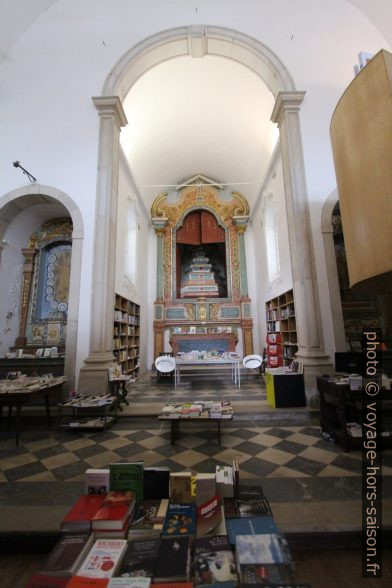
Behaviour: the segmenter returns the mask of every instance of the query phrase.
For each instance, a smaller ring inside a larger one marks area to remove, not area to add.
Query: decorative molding
[[[127,118],[122,105],[120,98],[117,96],[102,96],[98,97],[93,97],[92,99],[98,111],[100,116],[114,117],[115,120],[119,128],[124,127],[128,124]]]
[[[284,116],[286,112],[299,112],[302,103],[306,93],[305,91],[298,91],[284,92],[282,91],[278,93],[273,110],[271,116],[271,121],[275,123],[280,127]]]

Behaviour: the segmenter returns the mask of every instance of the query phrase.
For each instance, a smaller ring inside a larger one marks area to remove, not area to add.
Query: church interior
[[[142,460],[145,466],[206,473],[238,460],[241,483],[261,485],[296,557],[297,581],[315,587],[390,586],[392,521],[392,173],[392,8],[388,0],[297,0],[243,0],[130,0],[37,0],[14,3],[0,0],[1,135],[0,194],[0,556],[6,587],[23,587],[58,537],[60,521],[83,490],[86,468],[107,468],[110,463]],[[377,406],[378,509],[383,514],[377,538],[384,547],[384,577],[363,576],[364,451],[366,400]],[[221,423],[191,422],[177,427],[161,418],[166,404],[231,402],[233,417]],[[111,398],[94,426],[85,402],[78,426],[64,426],[70,400],[97,396]],[[372,376],[380,393],[376,398],[364,396]],[[31,383],[30,395],[17,389],[17,382]],[[32,559],[23,572],[21,566],[28,553]]]

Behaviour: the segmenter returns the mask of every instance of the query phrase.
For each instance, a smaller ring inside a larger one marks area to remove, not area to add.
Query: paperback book
[[[192,475],[190,471],[186,471],[184,472],[174,472],[170,474],[170,502],[173,504],[188,504],[192,502]]]
[[[205,503],[197,507],[196,512],[196,536],[199,537],[212,534],[222,521],[221,499],[217,494]]]
[[[61,523],[61,531],[89,531],[91,528],[91,523],[92,519],[101,506],[105,498],[105,495],[81,495],[71,509],[66,515]]]
[[[139,501],[143,499],[143,461],[137,461],[139,462],[125,463],[113,463],[109,465],[110,475],[110,482],[109,480],[110,490],[125,491],[129,490],[135,493],[136,501]]]
[[[229,541],[231,545],[235,545],[237,537],[240,535],[256,535],[278,533],[278,530],[272,516],[260,516],[258,517],[230,518],[226,518],[226,525]]]
[[[135,504],[135,497],[132,491],[110,491],[105,497],[100,508],[95,514],[92,519],[92,530],[122,530],[126,525]]]
[[[235,548],[237,567],[241,577],[241,566],[247,565],[264,564],[281,564],[292,565],[290,553],[286,539],[281,533],[265,533],[254,535],[237,535],[235,544]]]
[[[85,494],[101,494],[106,495],[109,491],[109,469],[98,469],[88,468],[85,473]]]
[[[69,577],[75,574],[80,566],[86,554],[91,547],[94,541],[94,534],[89,533],[69,533],[62,535],[59,540],[49,554],[41,571],[44,574],[59,576]]]
[[[128,539],[144,536],[159,536],[162,530],[169,503],[169,499],[144,500],[138,503],[129,531]]]
[[[192,505],[187,505],[169,504],[162,531],[162,536],[195,536],[196,518],[195,507]]]
[[[186,582],[190,580],[191,548],[191,543],[192,539],[189,535],[184,537],[163,537],[160,542],[158,558],[154,576],[154,581],[159,582]]]
[[[144,467],[144,482],[143,480],[144,487],[143,498],[147,500],[152,499],[158,499],[169,498],[170,484],[170,469],[167,467]]]
[[[195,572],[195,582],[196,586],[212,585],[218,583],[221,588],[235,586],[237,582],[236,567],[233,552],[228,541],[227,536],[223,535],[212,536],[197,538],[195,544],[195,556],[194,560]]]
[[[90,577],[109,578],[115,574],[118,568],[127,545],[127,541],[124,539],[98,539],[93,545],[86,557],[79,570],[77,575]]]
[[[151,539],[149,540],[134,540],[129,542],[125,552],[119,569],[117,573],[122,577],[141,577],[152,578],[154,575],[157,562],[160,543],[160,539]]]
[[[54,576],[41,573],[36,573],[31,576],[28,581],[26,588],[66,588],[69,584],[70,579],[66,577]]]

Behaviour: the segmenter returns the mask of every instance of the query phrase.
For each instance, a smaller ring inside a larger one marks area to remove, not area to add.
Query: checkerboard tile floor
[[[270,426],[261,426],[250,416],[246,418],[244,414],[240,420],[222,423],[221,445],[218,445],[214,423],[181,423],[180,435],[174,444],[170,443],[169,423],[158,422],[156,418],[121,418],[109,429],[103,432],[65,431],[54,428],[49,432],[41,425],[33,425],[23,431],[20,446],[16,447],[13,432],[3,432],[0,447],[0,494],[2,486],[22,482],[25,490],[28,486],[33,489],[37,482],[78,482],[82,484],[85,470],[90,467],[98,468],[108,466],[111,462],[143,459],[146,466],[168,466],[173,472],[189,468],[197,472],[213,472],[217,464],[230,464],[235,457],[240,465],[241,480],[251,483],[260,482],[274,500],[286,500],[306,488],[312,499],[352,498],[353,493],[359,496],[361,479],[361,453],[358,449],[345,454],[340,446],[323,438],[317,425],[298,425],[287,423]],[[383,457],[384,495],[391,490],[392,470],[392,449],[384,449]]]

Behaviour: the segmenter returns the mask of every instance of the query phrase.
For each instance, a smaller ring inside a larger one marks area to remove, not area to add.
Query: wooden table
[[[0,425],[4,406],[8,406],[9,410],[8,419],[10,420],[12,413],[12,408],[16,406],[16,446],[19,446],[21,412],[22,406],[35,400],[44,398],[46,410],[46,415],[49,429],[51,425],[49,398],[52,393],[60,390],[66,379],[60,375],[60,377],[52,378],[39,384],[39,388],[31,389],[28,388],[29,378],[23,381],[15,380],[0,381]]]

